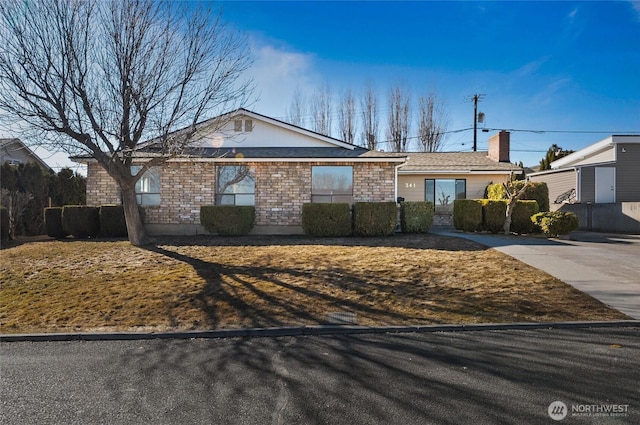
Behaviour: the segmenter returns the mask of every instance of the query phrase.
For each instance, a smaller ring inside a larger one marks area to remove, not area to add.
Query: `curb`
[[[481,324],[397,326],[370,327],[335,325],[269,328],[257,328],[199,331],[144,333],[127,332],[105,333],[62,333],[40,334],[6,334],[0,335],[0,342],[49,342],[72,341],[111,341],[134,340],[171,339],[210,339],[259,337],[319,336],[393,333],[421,333],[477,331],[518,330],[560,329],[573,329],[619,327],[640,327],[640,320],[573,322],[523,323]]]

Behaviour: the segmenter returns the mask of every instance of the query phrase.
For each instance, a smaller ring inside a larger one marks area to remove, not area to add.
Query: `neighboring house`
[[[552,210],[557,210],[565,203],[592,203],[596,204],[630,202],[640,202],[640,135],[613,135],[557,160],[551,163],[551,170],[529,174],[528,178],[535,182],[546,182],[549,189],[550,206]]]
[[[436,216],[433,222],[437,225],[452,225],[453,203],[454,199],[480,199],[484,197],[485,190],[488,184],[507,182],[510,177],[511,173],[520,174],[523,170],[510,162],[510,132],[502,131],[489,139],[489,152],[445,152],[423,153],[409,153],[401,154],[407,156],[407,162],[398,169],[398,196],[407,201],[429,201],[434,203]],[[397,153],[387,153],[386,155],[394,156],[401,155]]]
[[[302,204],[313,202],[396,201],[397,168],[405,162],[405,156],[389,156],[362,148],[244,109],[233,112],[199,124],[197,147],[185,154],[168,160],[163,166],[152,168],[137,183],[138,203],[146,209],[146,229],[151,234],[191,234],[206,233],[200,224],[200,207],[204,205],[254,205],[256,212],[256,225],[253,233],[301,233]],[[121,204],[120,190],[110,176],[92,158],[75,157],[75,161],[87,164],[87,205]],[[135,155],[141,162],[158,155],[154,142],[150,141],[142,146]],[[220,130],[208,132],[207,127],[220,122],[226,122]]]
[[[21,164],[34,163],[40,166],[44,170],[49,172],[53,170],[37,155],[18,138],[4,138],[0,140],[0,164],[20,165]]]

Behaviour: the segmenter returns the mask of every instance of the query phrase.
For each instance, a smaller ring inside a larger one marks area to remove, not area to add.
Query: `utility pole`
[[[471,100],[473,101],[474,105],[474,132],[473,151],[476,152],[477,150],[477,125],[478,119],[477,105],[480,100],[484,97],[484,94],[476,94],[472,96]]]

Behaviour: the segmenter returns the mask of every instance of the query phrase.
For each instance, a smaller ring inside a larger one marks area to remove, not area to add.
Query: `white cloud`
[[[255,41],[251,44],[254,58],[254,63],[249,72],[255,81],[257,102],[250,107],[257,112],[274,117],[284,117],[296,90],[306,93],[312,92],[320,78],[315,72],[313,68],[315,58],[314,55],[289,51],[283,48],[278,48],[271,45],[259,45]]]
[[[640,22],[640,1],[636,0],[631,0],[630,2],[632,7],[635,11],[637,15],[636,17]]]

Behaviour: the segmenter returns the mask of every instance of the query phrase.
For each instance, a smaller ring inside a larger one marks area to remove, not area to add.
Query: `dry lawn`
[[[462,239],[431,235],[399,235],[388,238],[357,238],[311,239],[302,237],[164,238],[147,247],[133,247],[126,241],[38,241],[6,248],[0,251],[0,333],[133,330],[153,331],[327,324],[328,313],[355,312],[358,325],[396,325],[452,323],[532,322],[623,319],[627,317],[548,275],[501,253]]]

